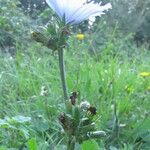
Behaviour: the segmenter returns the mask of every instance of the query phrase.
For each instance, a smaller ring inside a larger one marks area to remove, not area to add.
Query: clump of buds
[[[96,107],[89,105],[91,104],[87,101],[81,101],[81,102],[79,105],[77,99],[78,95],[77,92],[73,92],[70,97],[70,100],[66,102],[67,112],[60,113],[59,120],[65,132],[70,140],[72,139],[79,143],[81,143],[86,140],[96,138],[106,137],[106,133],[103,131],[96,131],[96,127],[95,125],[94,118],[96,114]]]
[[[31,33],[31,38],[35,41],[42,44],[44,46],[52,50],[52,51],[56,51],[67,46],[67,41],[68,37],[72,34],[71,33],[68,27],[66,26],[62,28],[59,29],[57,26],[56,20],[53,20],[53,22],[49,22],[46,27],[42,28],[37,29],[39,30],[33,31]]]

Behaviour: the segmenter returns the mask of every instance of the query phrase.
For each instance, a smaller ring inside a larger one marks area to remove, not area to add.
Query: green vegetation
[[[110,15],[103,18],[91,29],[85,32],[85,39],[81,40],[76,39],[76,33],[80,30],[74,29],[76,32],[70,36],[67,43],[69,45],[65,49],[65,55],[66,75],[69,94],[74,91],[78,91],[78,102],[86,100],[97,108],[97,113],[94,117],[97,129],[105,131],[107,136],[101,139],[92,140],[88,140],[81,145],[76,145],[76,150],[89,150],[93,148],[93,150],[102,150],[106,149],[115,150],[150,150],[150,113],[149,109],[150,103],[150,52],[145,44],[137,47],[133,39],[134,34],[130,32],[126,35],[121,30],[119,25],[109,26],[113,22],[108,22]],[[60,113],[64,111],[63,95],[62,91],[58,65],[58,53],[50,50],[41,44],[34,41],[29,35],[31,29],[35,29],[37,26],[34,21],[24,15],[20,8],[16,7],[17,2],[14,0],[12,2],[0,0],[1,7],[0,12],[0,43],[0,150],[46,150],[50,149],[59,150],[66,150],[65,137],[58,119]],[[41,25],[41,23],[47,16],[48,9],[41,15],[44,19],[37,22]],[[15,54],[5,52],[6,49],[10,50],[13,46]],[[7,38],[10,33],[14,37]],[[19,21],[14,21],[12,16],[17,16],[13,18]]]

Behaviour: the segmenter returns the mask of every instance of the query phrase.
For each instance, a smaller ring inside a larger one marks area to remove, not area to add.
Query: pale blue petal
[[[102,12],[111,8],[111,4],[109,3],[103,6],[100,6],[100,4],[95,4],[93,1],[89,3],[86,3],[87,0],[46,0],[47,4],[55,11],[60,18],[62,18],[65,14],[66,23],[70,23],[74,24],[82,22],[82,21],[87,19],[91,16],[100,16],[102,14],[104,13]]]
[[[87,19],[91,16],[100,16],[105,13],[103,11],[107,10],[112,7],[111,6],[110,4],[103,5],[105,6],[100,6],[97,4],[87,4],[85,5],[77,12],[75,12],[77,13],[73,15],[72,18],[73,19],[75,24],[79,23]]]
[[[87,17],[86,16],[92,15],[95,11],[96,13],[98,8],[99,9],[100,6],[96,7],[98,6],[94,4],[87,4],[83,5],[80,9],[77,9],[79,10],[75,12],[71,17],[71,19],[78,22],[78,20],[85,20],[83,19]]]
[[[81,8],[83,4],[84,0],[83,0],[81,4],[81,0],[76,0],[72,1],[68,0],[68,8],[66,10],[66,14],[65,12],[66,16],[66,20],[67,22],[71,22],[72,21],[71,16]]]
[[[61,15],[61,17],[63,17],[67,8],[67,6],[68,0],[57,0],[60,2],[58,2]]]
[[[47,4],[54,10],[52,11],[55,11],[60,18],[62,17],[61,14],[60,6],[59,1],[60,0],[46,0]]]

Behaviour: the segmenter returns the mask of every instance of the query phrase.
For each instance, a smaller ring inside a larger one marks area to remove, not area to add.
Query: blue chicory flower
[[[108,3],[104,5],[101,5],[101,3],[94,3],[94,1],[87,2],[87,0],[46,0],[47,4],[56,12],[60,19],[63,19],[65,16],[65,23],[68,24],[68,23],[73,24],[78,24],[83,21],[89,19],[91,17],[102,16],[100,15],[105,14],[104,11],[111,9],[111,5],[112,4]]]

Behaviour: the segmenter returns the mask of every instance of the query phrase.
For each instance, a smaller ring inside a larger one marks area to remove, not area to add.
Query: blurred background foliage
[[[148,47],[150,42],[150,0],[110,0],[113,9],[107,13],[107,14],[100,18],[97,17],[95,22],[91,25],[87,24],[87,20],[72,30],[75,32],[93,33],[91,39],[92,37],[92,47],[93,45],[97,52],[103,49],[107,43],[111,41],[112,34],[117,39],[129,37],[129,41],[138,46],[144,45]],[[28,45],[27,41],[31,40],[29,35],[30,31],[38,26],[45,26],[48,21],[52,21],[52,17],[54,14],[48,7],[44,0],[4,0],[6,1],[0,0],[0,47],[6,50],[9,48],[10,51],[12,47],[15,47],[16,43],[20,42],[23,44]],[[102,4],[108,3],[108,0],[102,0]],[[95,2],[100,2],[100,0],[95,0]],[[80,31],[78,30],[80,27]]]
[[[5,51],[10,52],[13,54],[15,52],[15,48],[18,42],[19,43],[24,46],[27,45],[29,37],[28,34],[27,34],[30,28],[31,21],[29,17],[24,15],[23,11],[17,6],[20,4],[18,0],[11,0],[13,1],[5,0],[6,1],[0,0],[0,37],[0,45],[1,51]]]

